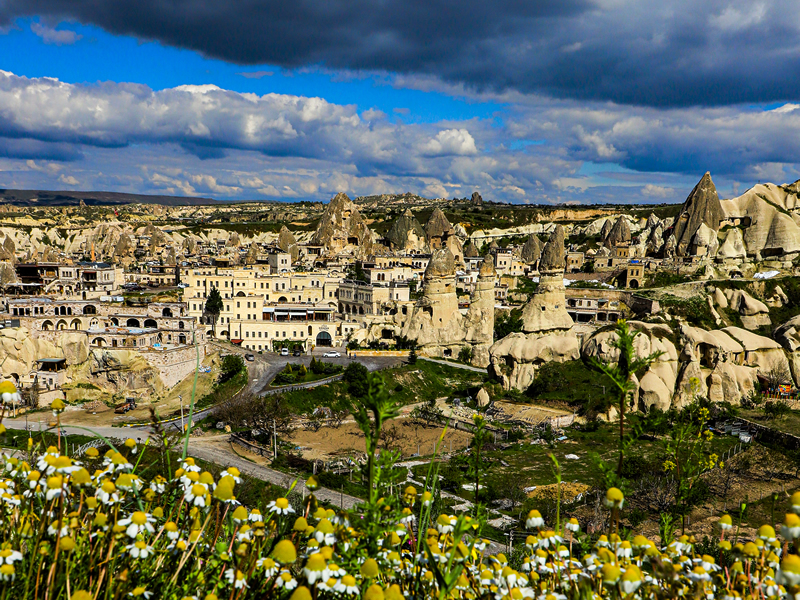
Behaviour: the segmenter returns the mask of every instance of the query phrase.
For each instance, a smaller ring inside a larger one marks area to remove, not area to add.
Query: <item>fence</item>
[[[738,433],[746,432],[751,434],[754,439],[758,439],[762,442],[772,443],[781,447],[793,450],[800,448],[800,437],[789,433],[779,431],[774,429],[739,417],[733,419],[731,423],[724,422],[720,428],[724,427],[726,432],[736,436],[735,430]]]

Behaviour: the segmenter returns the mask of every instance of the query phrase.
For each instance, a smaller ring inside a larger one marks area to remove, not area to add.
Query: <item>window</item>
[[[241,319],[240,314],[237,313],[236,317],[238,321],[239,320]]]
[[[238,308],[240,308],[240,303],[241,302],[237,301],[236,306]]]
[[[249,331],[246,331],[245,333],[245,337],[249,337]]]

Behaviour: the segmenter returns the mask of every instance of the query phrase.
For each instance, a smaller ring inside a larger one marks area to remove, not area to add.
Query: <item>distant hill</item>
[[[8,204],[21,207],[78,206],[82,200],[86,206],[138,204],[157,204],[170,206],[191,205],[208,205],[229,203],[225,201],[219,201],[209,198],[135,194],[99,191],[54,191],[32,190],[0,189],[0,204]]]

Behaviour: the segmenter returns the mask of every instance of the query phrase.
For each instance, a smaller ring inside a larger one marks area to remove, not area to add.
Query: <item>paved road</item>
[[[425,360],[430,362],[447,366],[471,371],[485,374],[487,373],[487,369],[464,364],[437,359],[425,357],[419,357],[419,360]]]

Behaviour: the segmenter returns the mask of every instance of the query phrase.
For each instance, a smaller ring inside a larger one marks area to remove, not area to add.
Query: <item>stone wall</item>
[[[172,387],[192,373],[197,366],[197,352],[193,346],[161,350],[149,349],[139,350],[143,357],[153,366],[159,370],[160,377],[166,387]],[[200,344],[199,348],[201,364],[206,354],[206,348],[205,344]]]

